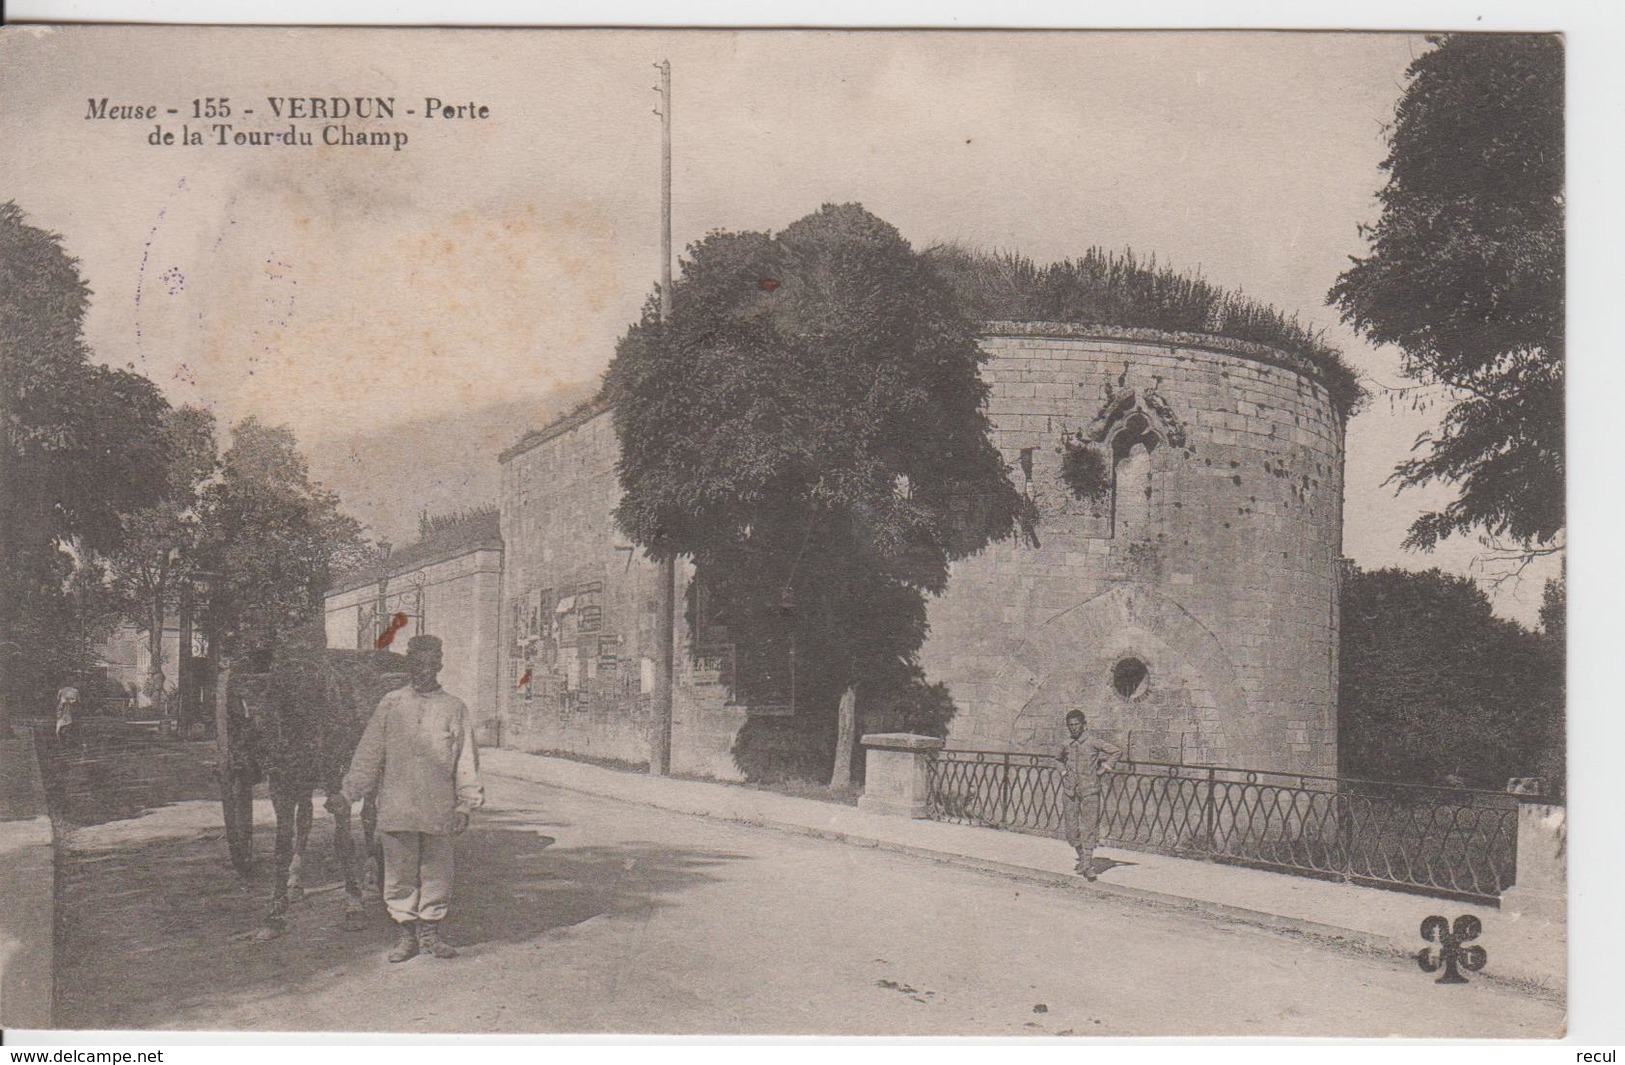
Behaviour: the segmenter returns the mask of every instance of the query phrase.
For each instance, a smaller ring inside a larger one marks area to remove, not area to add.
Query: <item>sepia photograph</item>
[[[1565,37],[1551,32],[428,28],[9,25],[0,42],[0,1029],[39,1032],[919,1037],[1562,1039],[1568,1027]]]

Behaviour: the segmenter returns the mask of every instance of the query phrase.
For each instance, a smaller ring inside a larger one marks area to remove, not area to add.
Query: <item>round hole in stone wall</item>
[[[1129,656],[1118,661],[1114,666],[1112,672],[1112,684],[1117,693],[1125,699],[1139,698],[1146,693],[1149,683],[1149,667],[1138,657]]]

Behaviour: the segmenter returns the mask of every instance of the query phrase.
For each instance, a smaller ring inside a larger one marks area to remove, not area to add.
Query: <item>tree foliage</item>
[[[1371,250],[1341,275],[1329,294],[1344,320],[1375,343],[1397,345],[1408,377],[1447,388],[1453,400],[1437,433],[1418,438],[1415,456],[1398,467],[1394,478],[1402,488],[1441,481],[1459,485],[1459,495],[1441,510],[1417,518],[1407,545],[1428,550],[1450,534],[1479,530],[1530,548],[1551,543],[1564,527],[1564,54],[1557,36],[1454,34],[1429,38],[1435,47],[1414,61],[1390,133],[1379,221],[1361,228]]]
[[[125,515],[155,500],[161,492],[164,462],[161,428],[168,406],[156,387],[143,376],[94,364],[81,334],[90,291],[57,235],[27,224],[22,210],[10,202],[0,205],[0,420],[4,434],[0,481],[0,662],[5,670],[0,698],[34,705],[52,687],[88,664],[87,600],[94,588],[77,569],[121,543]]]
[[[1433,571],[1382,570],[1352,573],[1342,590],[1339,721],[1339,758],[1344,775],[1432,784],[1454,775],[1475,786],[1501,789],[1512,776],[1536,776],[1562,784],[1563,665],[1561,644],[1507,619],[1496,617],[1485,594],[1469,579]]]
[[[39,706],[51,689],[90,665],[90,639],[122,613],[160,634],[179,579],[202,567],[226,574],[217,604],[227,638],[259,650],[291,625],[317,615],[330,570],[366,552],[357,523],[338,512],[336,496],[311,483],[291,433],[248,420],[238,426],[217,478],[213,417],[193,407],[174,410],[146,377],[94,363],[81,333],[91,291],[57,235],[29,225],[15,203],[0,204],[0,424],[4,434],[0,484],[0,703]]]
[[[233,428],[231,445],[220,458],[220,476],[203,491],[200,509],[200,557],[207,569],[220,575],[211,598],[209,622],[230,655],[260,655],[274,647],[283,637],[320,616],[323,596],[335,573],[358,566],[370,556],[360,524],[340,511],[336,494],[310,481],[308,467],[291,429],[268,426],[249,416]]]
[[[1548,580],[1544,585],[1542,604],[1539,611],[1539,617],[1543,633],[1561,646],[1566,642],[1566,566],[1564,571],[1559,577]]]
[[[840,692],[857,685],[870,705],[897,698],[921,681],[915,657],[926,635],[924,595],[945,589],[949,564],[1010,533],[1021,502],[988,435],[980,348],[950,286],[890,225],[851,204],[825,207],[778,233],[715,233],[688,249],[669,322],[661,323],[652,304],[621,341],[605,382],[621,444],[619,524],[654,556],[691,556],[712,614],[700,622],[725,626],[736,649],[734,695],[747,703],[785,703],[793,660],[798,727],[827,731]],[[915,692],[909,705],[931,702]]]
[[[203,409],[187,406],[167,412],[161,432],[165,462],[159,499],[124,516],[121,542],[109,552],[111,587],[122,605],[124,618],[140,625],[148,633],[150,670],[148,688],[154,704],[161,707],[165,689],[163,639],[168,611],[177,604],[180,589],[197,571],[199,547],[199,510],[205,483],[213,476],[218,462],[213,415]]]

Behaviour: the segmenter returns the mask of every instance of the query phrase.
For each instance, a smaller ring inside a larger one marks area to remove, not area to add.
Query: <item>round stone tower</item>
[[[1319,368],[1305,358],[1262,345],[1206,335],[1040,323],[987,323],[983,334],[993,434],[1033,516],[1022,534],[954,566],[948,592],[930,604],[931,635],[921,655],[929,680],[947,682],[959,709],[950,726],[950,747],[1043,750],[1063,743],[1065,711],[1083,709],[1094,734],[1115,739],[1133,759],[1329,775],[1336,773],[1337,642],[1345,419]]]

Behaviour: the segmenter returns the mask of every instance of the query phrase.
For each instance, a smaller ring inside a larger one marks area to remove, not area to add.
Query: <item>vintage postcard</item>
[[[0,414],[4,422],[0,1025],[12,1030],[734,1035],[1554,1038],[1566,1031],[1565,502],[1565,46],[1561,35],[1445,33],[225,28],[25,25],[0,29]]]

